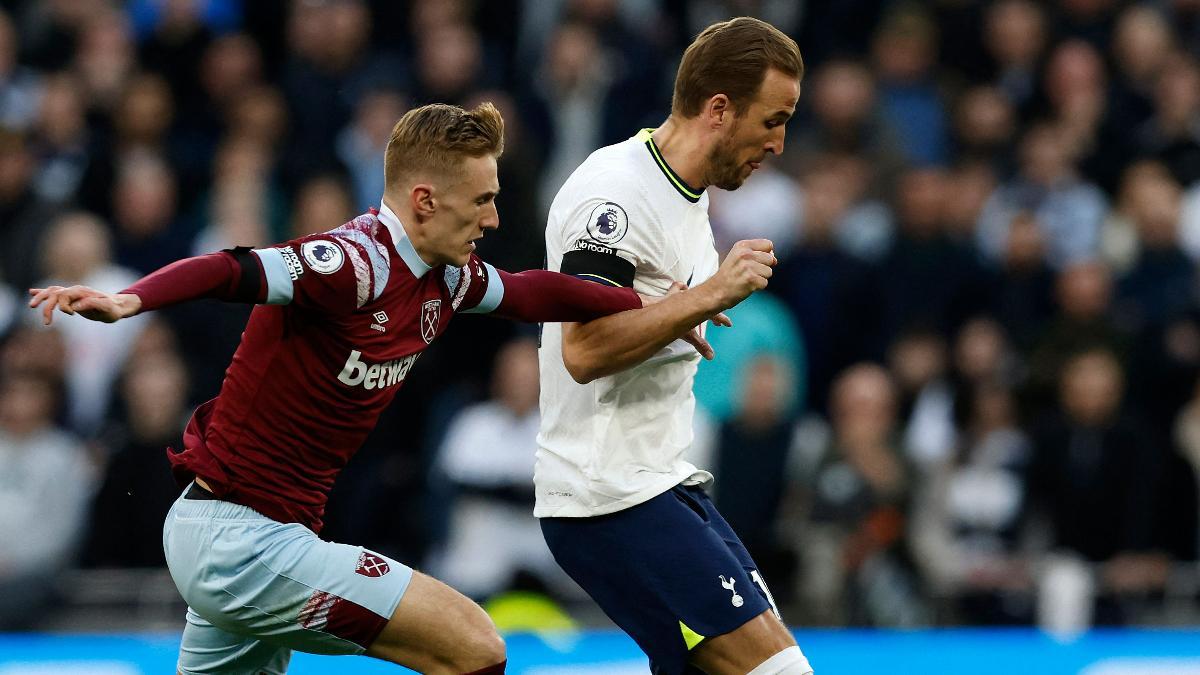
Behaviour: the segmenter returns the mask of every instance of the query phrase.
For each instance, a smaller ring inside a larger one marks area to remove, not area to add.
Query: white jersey
[[[693,380],[700,357],[691,345],[678,339],[646,361],[623,372],[582,385],[573,380],[562,362],[561,324],[545,324],[540,352],[542,415],[535,472],[536,517],[585,517],[615,512],[642,503],[680,483],[710,483],[712,475],[698,469],[683,458],[692,442],[694,406]],[[546,233],[547,268],[603,283],[631,287],[645,295],[665,295],[675,280],[695,286],[713,276],[720,265],[708,217],[708,194],[688,186],[664,161],[647,129],[627,141],[595,151],[566,181],[551,205]]]

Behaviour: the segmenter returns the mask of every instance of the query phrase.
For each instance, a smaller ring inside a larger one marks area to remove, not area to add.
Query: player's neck
[[[702,190],[709,186],[704,179],[704,165],[709,153],[702,136],[687,128],[688,122],[678,120],[672,115],[652,133],[652,139],[663,159],[674,172],[689,185]]]
[[[430,262],[436,258],[426,251],[424,233],[421,227],[419,227],[417,215],[409,208],[407,208],[396,200],[384,195],[382,201],[392,212],[396,216],[403,234],[408,240],[422,261],[432,268],[436,263]]]

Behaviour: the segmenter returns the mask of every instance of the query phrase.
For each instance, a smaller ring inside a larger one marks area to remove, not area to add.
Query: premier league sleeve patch
[[[592,240],[606,244],[613,244],[620,241],[627,233],[629,225],[626,213],[622,207],[613,202],[604,202],[593,209],[590,214],[587,229],[588,235]]]
[[[319,274],[331,274],[338,271],[344,263],[345,255],[340,245],[328,239],[319,239],[306,242],[301,245],[301,254],[308,267]]]

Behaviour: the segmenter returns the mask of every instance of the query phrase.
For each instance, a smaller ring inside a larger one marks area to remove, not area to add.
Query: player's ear
[[[410,194],[411,204],[414,212],[420,218],[425,219],[433,216],[436,209],[436,203],[433,192],[433,186],[426,183],[422,183],[413,186]]]
[[[708,119],[710,126],[714,127],[718,127],[730,121],[733,114],[732,102],[727,95],[719,93],[712,96],[708,101],[704,112]]]

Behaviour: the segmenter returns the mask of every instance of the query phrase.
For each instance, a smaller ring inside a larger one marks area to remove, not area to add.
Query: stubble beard
[[[744,165],[737,162],[734,148],[730,138],[725,138],[715,145],[710,152],[707,160],[709,180],[707,184],[729,191],[738,189],[745,181],[748,175],[743,173]]]

